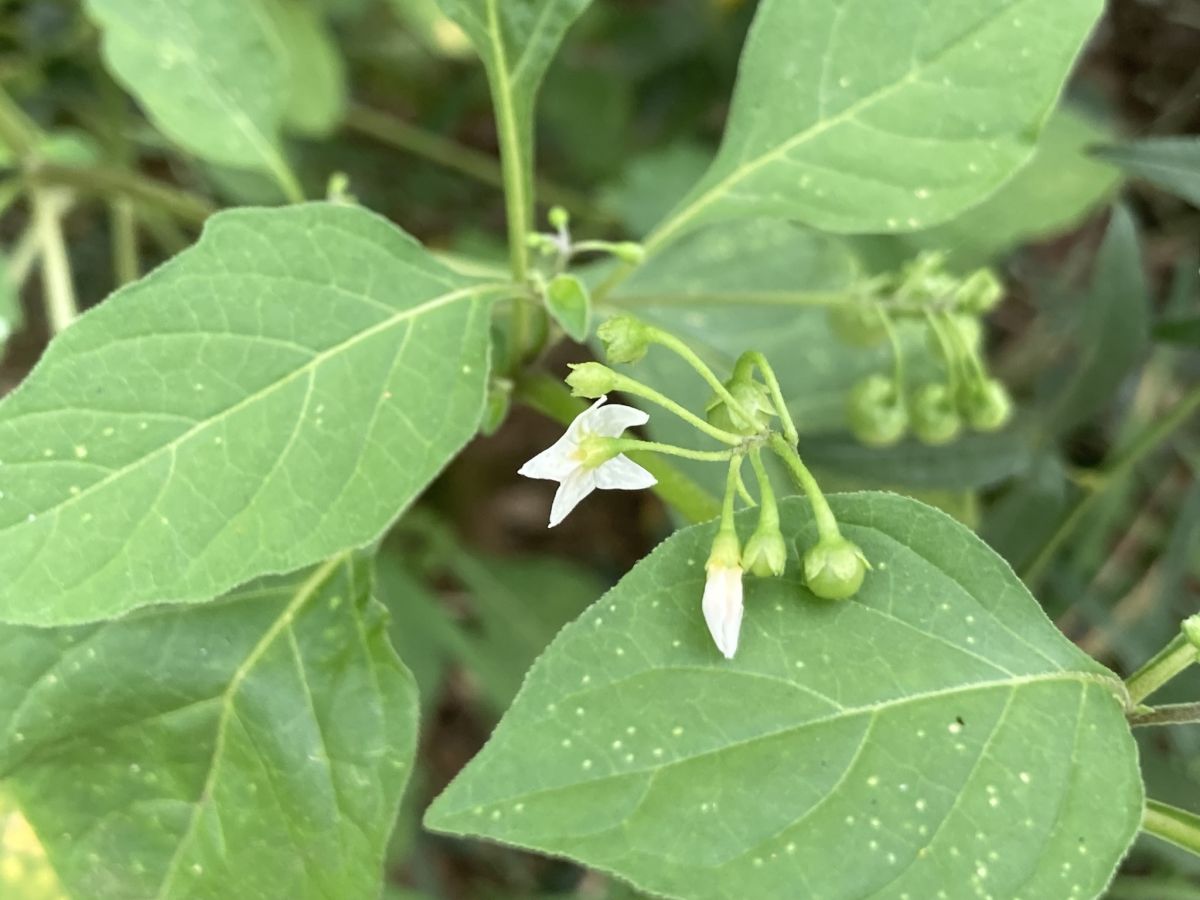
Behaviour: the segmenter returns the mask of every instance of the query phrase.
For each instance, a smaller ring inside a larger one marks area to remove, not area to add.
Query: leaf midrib
[[[400,323],[464,299],[482,299],[492,294],[499,296],[511,290],[510,285],[476,285],[443,294],[418,306],[402,310],[387,318],[316,354],[302,365],[212,416],[202,420],[176,437],[121,467],[84,489],[45,509],[32,514],[39,518],[58,514],[122,477],[129,472],[167,452],[173,452],[188,440],[245,408],[269,396],[299,377],[313,371],[327,360]],[[0,535],[29,524],[27,520],[20,520],[0,528]]]
[[[1098,674],[1070,671],[1020,676],[1015,678],[987,681],[916,693],[871,704],[844,708],[836,712],[770,731],[651,766],[638,767],[553,787],[482,801],[491,805],[556,793],[615,779],[664,771],[678,765],[804,730],[811,727],[833,723],[866,714],[874,714],[930,699],[997,689],[1015,690],[1026,685],[1076,682],[1084,685],[1095,684],[1105,688],[1119,702],[1110,679]],[[606,689],[645,674],[652,675],[690,667],[664,666],[641,672],[605,685]],[[444,816],[462,815],[469,811],[467,806]],[[491,740],[503,737],[503,732],[497,731]]]
[[[951,42],[923,61],[920,67],[910,69],[902,78],[883,88],[860,99],[832,117],[819,120],[791,138],[749,162],[738,166],[726,176],[655,230],[645,242],[647,254],[656,252],[688,223],[740,181],[806,143],[837,126],[853,120],[861,113],[917,80],[919,74],[939,63],[943,58],[984,29],[992,26],[1001,16],[1034,0],[1015,0],[993,16],[989,17]]]

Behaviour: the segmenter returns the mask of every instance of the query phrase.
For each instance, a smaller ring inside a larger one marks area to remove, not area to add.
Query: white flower
[[[743,613],[743,570],[738,566],[711,563],[706,567],[707,575],[702,603],[702,609],[707,625],[717,647],[727,659],[732,659],[736,652]]]
[[[523,465],[518,472],[527,477],[560,482],[551,510],[549,527],[554,527],[595,489],[637,490],[651,487],[657,483],[654,476],[622,454],[591,467],[585,466],[581,443],[589,437],[617,438],[628,428],[645,424],[649,416],[641,410],[618,404],[602,406],[607,398],[603,396],[574,420],[563,437],[552,446]]]

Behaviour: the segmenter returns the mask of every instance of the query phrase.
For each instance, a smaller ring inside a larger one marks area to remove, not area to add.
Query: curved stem
[[[68,186],[80,192],[107,196],[126,197],[136,203],[164,210],[180,221],[199,226],[218,208],[204,197],[147,178],[138,173],[106,165],[71,166],[39,162],[29,174],[29,180],[36,186]]]
[[[962,361],[954,342],[948,337],[943,329],[942,324],[929,308],[925,308],[924,315],[928,324],[935,336],[942,353],[947,373],[947,380],[951,395],[958,398]]]
[[[619,438],[612,440],[612,446],[618,448],[618,452],[639,451],[656,453],[701,461],[725,461],[736,455],[734,450],[716,451],[700,451],[656,442]]]
[[[759,505],[755,500],[753,496],[748,489],[742,476],[740,466],[737,472],[736,488],[739,496],[748,508],[754,508]]]
[[[46,189],[34,191],[31,196],[35,226],[40,246],[47,318],[53,333],[58,334],[67,328],[78,316],[78,308],[69,259],[62,230],[62,213],[69,205],[69,200],[59,193]]]
[[[799,439],[797,430],[783,395],[780,384],[774,371],[763,353],[756,351],[750,351],[747,355],[759,369],[770,392],[784,430],[784,437],[792,445],[798,444]]]
[[[1146,832],[1200,856],[1200,816],[1155,800],[1147,799],[1142,828]]]
[[[889,311],[881,304],[875,304],[893,353],[894,380],[897,391],[903,393],[905,386],[905,373],[904,350]]]
[[[835,517],[815,478],[803,463],[794,447],[790,445],[778,434],[772,434],[769,440],[770,447],[784,463],[809,500],[813,510],[819,537],[823,540],[840,538],[840,530]]]
[[[728,406],[731,412],[748,422],[753,420],[706,363],[683,342],[671,334],[653,326],[649,326],[650,339],[671,350],[683,359],[712,387],[714,391]]]
[[[1182,632],[1177,636],[1136,672],[1125,681],[1131,703],[1138,704],[1191,665],[1200,661],[1200,652]]]
[[[716,440],[734,446],[741,444],[743,438],[718,428],[654,389],[620,373],[616,373],[616,390],[648,400],[662,407]]]
[[[1022,574],[1022,578],[1030,587],[1039,580],[1059,549],[1109,488],[1162,444],[1200,408],[1200,385],[1190,391],[1170,412],[1145,429],[1132,440],[1116,460],[1102,470],[1064,518],[1054,533]]]
[[[776,498],[769,476],[761,457],[761,450],[757,446],[750,451],[750,459],[758,483],[761,500],[761,507],[759,515],[759,530],[765,526],[773,530],[777,530],[779,526],[779,516]]]

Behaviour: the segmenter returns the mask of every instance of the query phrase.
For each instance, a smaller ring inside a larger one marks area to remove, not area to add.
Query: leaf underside
[[[733,900],[749,897],[859,898],[1096,897],[1139,827],[1143,797],[1135,750],[1110,674],[1063,639],[1003,561],[958,523],[914,501],[882,493],[833,497],[837,518],[876,566],[856,600],[840,604],[818,603],[792,576],[749,583],[742,643],[735,661],[722,662],[705,629],[699,606],[711,526],[677,532],[559,637],[538,662],[488,745],[436,802],[427,817],[428,826],[568,856],[670,897]],[[785,536],[809,547],[816,534],[806,503],[791,499],[783,504]]]

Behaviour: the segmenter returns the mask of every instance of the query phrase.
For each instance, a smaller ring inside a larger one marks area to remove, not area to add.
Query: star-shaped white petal
[[[645,424],[649,417],[641,410],[618,404],[604,406],[606,397],[602,397],[573,421],[561,439],[522,466],[518,473],[530,478],[558,481],[560,485],[554,499],[549,522],[550,527],[557,525],[593,490],[635,490],[649,488],[657,483],[653,475],[622,454],[592,468],[584,467],[577,451],[581,442],[589,437],[617,438],[628,428]]]

